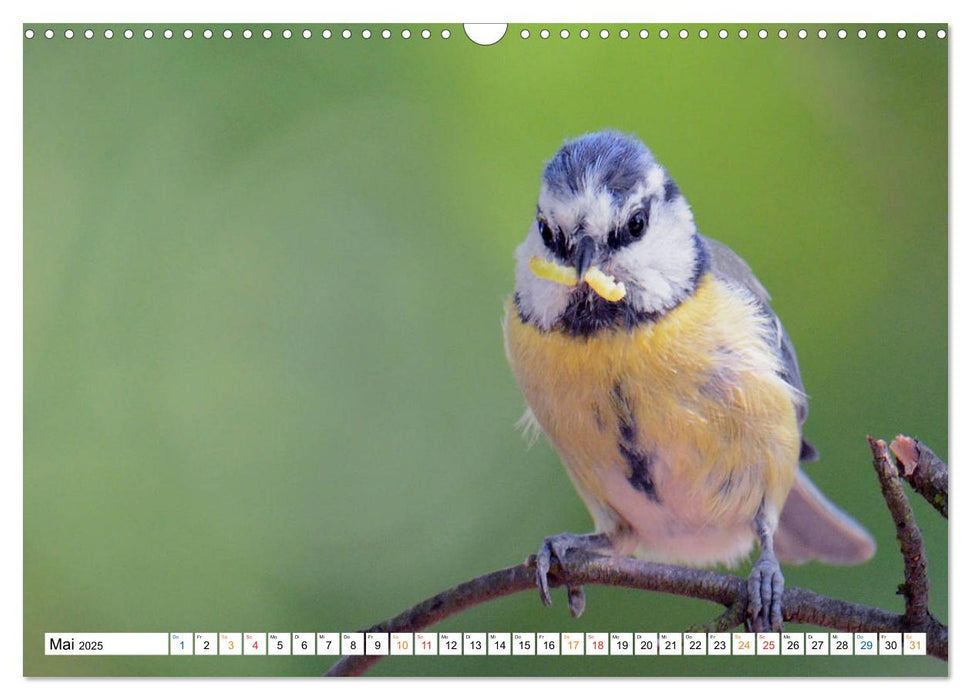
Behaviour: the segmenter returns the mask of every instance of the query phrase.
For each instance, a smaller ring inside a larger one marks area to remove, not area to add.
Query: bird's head
[[[615,327],[633,328],[636,324],[656,319],[691,294],[705,268],[705,254],[689,206],[673,180],[638,139],[615,131],[602,131],[567,141],[544,166],[536,215],[524,242],[516,249],[516,301],[520,317],[544,330],[560,329],[575,335],[588,335]],[[613,278],[618,294],[607,294],[588,273],[592,270],[602,279]],[[537,271],[542,269],[563,271],[559,278]]]

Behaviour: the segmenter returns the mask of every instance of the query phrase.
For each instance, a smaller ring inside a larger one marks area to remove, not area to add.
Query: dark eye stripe
[[[538,220],[538,224],[542,240],[547,247],[551,247],[553,243],[553,234],[549,224],[542,218]]]
[[[650,215],[653,198],[649,198],[644,201],[641,208],[635,211],[623,226],[608,233],[607,242],[610,249],[619,249],[642,237],[650,226]],[[643,226],[639,226],[641,217],[643,221]]]
[[[564,261],[568,260],[572,250],[567,241],[566,235],[561,227],[556,227],[554,232],[553,228],[544,218],[540,217],[537,221],[541,237],[545,246],[556,256]]]

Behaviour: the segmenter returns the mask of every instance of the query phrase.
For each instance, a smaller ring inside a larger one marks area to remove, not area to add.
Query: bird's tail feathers
[[[799,468],[795,482],[782,511],[774,538],[775,553],[781,560],[793,563],[802,563],[812,559],[831,564],[854,564],[863,562],[872,557],[875,551],[875,541],[866,529],[828,500]]]

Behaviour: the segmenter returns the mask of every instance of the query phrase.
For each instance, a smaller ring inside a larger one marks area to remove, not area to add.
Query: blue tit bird
[[[664,168],[637,138],[608,130],[568,140],[544,167],[535,218],[523,243],[516,249],[515,294],[507,303],[504,328],[507,357],[528,405],[525,419],[540,429],[554,446],[595,524],[590,535],[561,534],[546,539],[537,556],[537,582],[544,604],[550,604],[547,576],[551,561],[572,548],[637,556],[651,561],[702,566],[739,564],[758,542],[759,556],[748,579],[750,628],[756,631],[781,628],[783,579],[779,561],[854,564],[870,558],[876,546],[865,529],[831,503],[812,484],[799,465],[816,457],[816,451],[801,435],[809,407],[792,342],[769,304],[770,296],[745,262],[726,246],[699,234],[686,198]],[[570,605],[576,615],[582,611],[582,595]]]

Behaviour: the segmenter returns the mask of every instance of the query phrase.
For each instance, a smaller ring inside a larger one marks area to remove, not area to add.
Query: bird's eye
[[[643,211],[637,211],[632,215],[628,221],[627,227],[631,238],[636,239],[640,238],[643,234],[647,225],[645,214]]]
[[[625,226],[621,226],[608,232],[607,240],[608,246],[613,249],[619,249],[643,237],[648,226],[650,215],[650,199],[645,206],[632,213]]]
[[[540,218],[538,221],[539,230],[544,244],[548,247],[552,247],[554,238],[553,231],[545,219]]]

